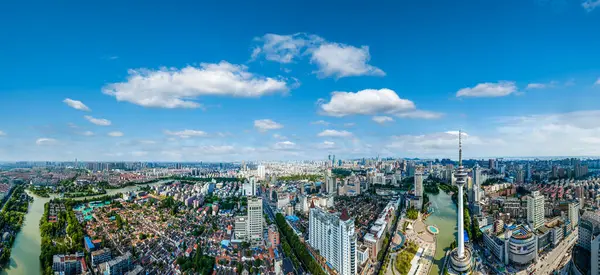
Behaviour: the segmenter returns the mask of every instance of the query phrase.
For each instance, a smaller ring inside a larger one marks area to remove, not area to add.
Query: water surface
[[[434,225],[440,230],[437,236],[436,251],[434,258],[434,264],[432,267],[429,275],[438,275],[443,265],[443,259],[452,242],[455,240],[457,229],[457,206],[452,202],[451,196],[442,191],[438,195],[428,194],[428,195],[436,211],[424,222],[429,225]]]

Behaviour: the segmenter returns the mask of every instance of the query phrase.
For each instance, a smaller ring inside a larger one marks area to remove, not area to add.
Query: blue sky
[[[517,156],[577,156],[600,155],[600,71],[600,0],[523,0],[519,1],[389,1],[377,4],[360,1],[281,1],[217,3],[110,1],[94,4],[75,2],[50,5],[46,3],[2,3],[0,57],[0,160],[147,160],[202,161],[322,159],[331,153],[343,158],[381,156],[410,157],[455,157],[456,130],[464,129],[466,157]]]

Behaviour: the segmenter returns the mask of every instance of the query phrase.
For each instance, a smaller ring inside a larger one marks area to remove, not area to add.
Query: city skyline
[[[342,9],[334,3],[320,4],[320,11],[281,2],[262,9],[246,3],[224,8],[220,3],[154,6],[138,9],[127,3],[83,9],[83,3],[61,6],[7,4],[8,14],[0,22],[16,27],[1,32],[12,41],[0,46],[0,71],[6,80],[0,83],[0,115],[5,118],[0,125],[0,161],[73,161],[165,161],[318,160],[331,153],[343,159],[376,156],[434,158],[453,157],[457,130],[464,130],[465,159],[497,157],[600,156],[600,108],[600,71],[597,67],[600,57],[594,54],[600,46],[600,39],[592,35],[600,18],[597,1],[528,1],[502,3],[467,1],[459,3],[437,3],[435,7],[422,3],[389,3],[367,8],[352,2]]]

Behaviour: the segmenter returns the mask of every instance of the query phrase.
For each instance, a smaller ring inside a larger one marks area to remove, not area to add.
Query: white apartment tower
[[[538,191],[534,191],[527,199],[527,220],[533,230],[536,230],[544,224],[544,196]]]
[[[247,210],[248,214],[247,221],[247,237],[250,241],[255,242],[261,241],[263,237],[263,203],[262,198],[258,197],[249,197],[248,199]]]
[[[345,209],[341,214],[335,213],[330,213],[315,207],[312,203],[309,216],[309,243],[314,249],[318,250],[320,255],[325,258],[340,275],[353,275],[357,274],[357,243],[354,224],[354,219],[350,218]]]
[[[265,166],[263,165],[258,165],[257,168],[257,175],[259,179],[264,180],[266,175],[266,173]]]

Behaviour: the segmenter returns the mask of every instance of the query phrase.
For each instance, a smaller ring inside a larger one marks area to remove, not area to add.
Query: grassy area
[[[410,263],[414,257],[419,247],[418,248],[417,244],[411,242],[407,242],[406,247],[405,249],[404,249],[397,255],[396,260],[394,264],[396,269],[399,273],[401,275],[407,275],[411,267],[411,263]]]
[[[408,219],[415,220],[418,218],[418,211],[416,209],[412,208],[411,208],[407,210],[406,216]]]

